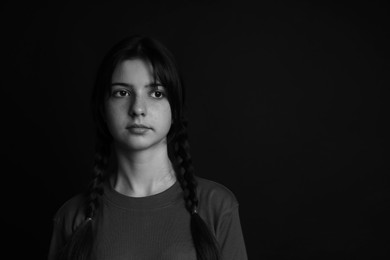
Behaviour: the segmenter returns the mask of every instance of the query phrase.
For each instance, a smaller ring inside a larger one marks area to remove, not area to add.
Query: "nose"
[[[138,96],[134,96],[132,102],[132,103],[129,108],[129,114],[132,118],[133,117],[145,116],[147,108],[145,100],[142,97]]]

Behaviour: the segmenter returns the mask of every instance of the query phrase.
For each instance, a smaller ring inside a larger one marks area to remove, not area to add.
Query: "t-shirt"
[[[101,200],[99,214],[94,225],[96,225],[96,237],[93,255],[99,260],[196,260],[196,252],[192,240],[190,225],[190,213],[186,210],[181,185],[177,181],[171,187],[160,193],[145,197],[129,197],[114,190],[107,181],[104,185],[104,194]],[[247,256],[240,223],[238,203],[233,193],[222,185],[202,178],[197,177],[198,185],[197,191],[199,200],[198,212],[214,234],[219,244],[223,260],[246,260]],[[54,218],[54,225],[48,260],[54,260],[74,231],[85,219],[85,195],[80,194],[67,201],[58,211]]]

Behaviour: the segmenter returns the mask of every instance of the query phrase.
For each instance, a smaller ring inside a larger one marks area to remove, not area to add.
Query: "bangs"
[[[157,60],[149,57],[148,56],[146,61],[147,61],[151,64],[153,72],[153,77],[155,82],[159,82],[166,90],[168,95],[167,96],[167,97],[171,104],[171,102],[175,95],[174,93],[179,89],[177,86],[178,83],[174,80],[178,77],[174,73],[169,67],[171,67],[167,64],[164,64],[161,60]]]
[[[127,60],[135,59],[139,59],[145,62],[150,64],[152,68],[154,83],[159,83],[166,89],[167,93],[167,97],[170,103],[182,103],[183,96],[181,82],[177,67],[173,58],[169,52],[163,52],[166,50],[161,46],[149,46],[153,43],[149,42],[141,42],[136,46],[132,46],[132,49],[125,49],[119,52],[113,60],[111,75],[119,64]]]

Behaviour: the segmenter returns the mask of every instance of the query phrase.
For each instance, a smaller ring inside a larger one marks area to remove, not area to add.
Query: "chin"
[[[165,138],[161,140],[153,140],[141,139],[137,138],[135,141],[132,137],[132,140],[127,140],[127,142],[124,142],[120,145],[123,147],[127,150],[132,151],[141,151],[164,145],[166,146],[166,140]]]

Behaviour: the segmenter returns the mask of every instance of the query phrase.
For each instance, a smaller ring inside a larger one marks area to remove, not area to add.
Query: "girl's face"
[[[166,146],[166,137],[171,126],[172,118],[170,105],[166,96],[166,89],[154,80],[152,66],[148,63],[140,59],[129,59],[118,64],[113,73],[111,81],[111,87],[109,96],[106,100],[105,107],[105,119],[109,130],[114,139],[114,143],[119,146],[128,150],[143,150],[154,147],[161,146]]]

